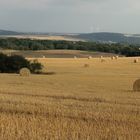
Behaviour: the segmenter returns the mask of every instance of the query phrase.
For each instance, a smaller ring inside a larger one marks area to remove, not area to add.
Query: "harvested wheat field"
[[[0,74],[0,139],[3,140],[140,140],[140,92],[132,92],[134,80],[135,81],[140,78],[140,62],[134,63],[134,58],[124,58],[126,57],[115,60],[111,60],[111,58],[106,58],[104,63],[101,62],[101,58],[93,58],[89,59],[85,58],[77,59],[72,58],[66,59],[65,58],[57,59],[49,58],[37,59],[45,65],[44,71],[55,73],[52,75],[31,75],[28,77],[23,77],[16,74]],[[87,64],[91,67],[84,68],[84,64]]]

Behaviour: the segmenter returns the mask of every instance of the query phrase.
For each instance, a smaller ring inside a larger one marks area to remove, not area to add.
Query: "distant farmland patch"
[[[60,40],[67,41],[86,41],[83,39],[81,39],[77,37],[77,39],[75,36],[61,35],[11,35],[7,36],[9,35],[5,36],[1,36],[4,38],[8,38],[11,37],[10,38],[25,39],[40,40],[51,40],[62,41]]]
[[[23,57],[34,58],[74,58],[76,56],[78,58],[82,58],[97,57],[103,56],[106,57],[110,57],[116,55],[112,53],[93,52],[86,51],[72,50],[49,50],[33,51],[22,51],[6,50],[1,50],[0,52],[4,53],[8,55],[22,55]]]

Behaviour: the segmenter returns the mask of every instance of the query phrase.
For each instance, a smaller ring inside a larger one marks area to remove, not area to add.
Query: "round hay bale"
[[[115,56],[116,61],[117,60],[119,56]]]
[[[7,56],[11,56],[11,53],[8,53]]]
[[[88,59],[92,59],[92,56],[89,56]]]
[[[103,57],[104,56],[100,56],[101,60]]]
[[[133,91],[140,91],[140,79],[138,79],[134,82],[133,87]]]
[[[139,60],[138,59],[134,59],[134,63],[138,63]]]
[[[84,67],[87,68],[91,65],[88,64],[84,64]]]
[[[44,54],[42,57],[43,58],[45,58]]]
[[[22,76],[30,76],[31,73],[29,69],[27,68],[21,68],[19,73],[21,77]]]
[[[114,60],[116,58],[113,56],[112,55],[111,60]]]
[[[74,56],[74,59],[77,59],[77,56]]]

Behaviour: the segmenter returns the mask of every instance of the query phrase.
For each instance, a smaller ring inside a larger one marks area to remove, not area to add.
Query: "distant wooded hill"
[[[0,36],[13,36],[11,35],[15,36],[16,34],[16,36],[20,35],[24,36],[25,35],[32,35],[32,37],[35,35],[52,36],[50,37],[57,36],[63,36],[65,39],[66,41],[66,38],[73,38],[73,40],[77,39],[79,40],[83,40],[92,42],[107,43],[114,43],[131,44],[140,44],[140,34],[129,34],[113,33],[104,32],[94,33],[90,33],[76,34],[56,33],[36,33],[38,32],[27,33],[29,32],[25,33],[12,31],[4,30],[0,30]],[[63,38],[60,38],[60,40],[63,40]]]
[[[140,35],[138,34],[129,34],[113,33],[107,33],[104,32],[100,33],[94,33],[84,34],[80,34],[76,36],[75,37],[86,40],[87,41],[91,41],[103,43],[121,43],[136,44],[140,44]]]

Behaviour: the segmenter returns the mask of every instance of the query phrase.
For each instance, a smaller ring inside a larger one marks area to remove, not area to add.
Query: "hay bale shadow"
[[[138,79],[134,82],[133,87],[133,91],[136,92],[140,92],[140,79]]]
[[[91,66],[88,64],[84,64],[84,68],[87,68]]]
[[[57,73],[53,72],[38,72],[34,74],[41,75],[55,75]]]
[[[135,60],[132,62],[137,63],[139,62],[139,59],[133,59]]]
[[[105,59],[101,59],[102,64],[103,62],[107,62],[106,61]]]

